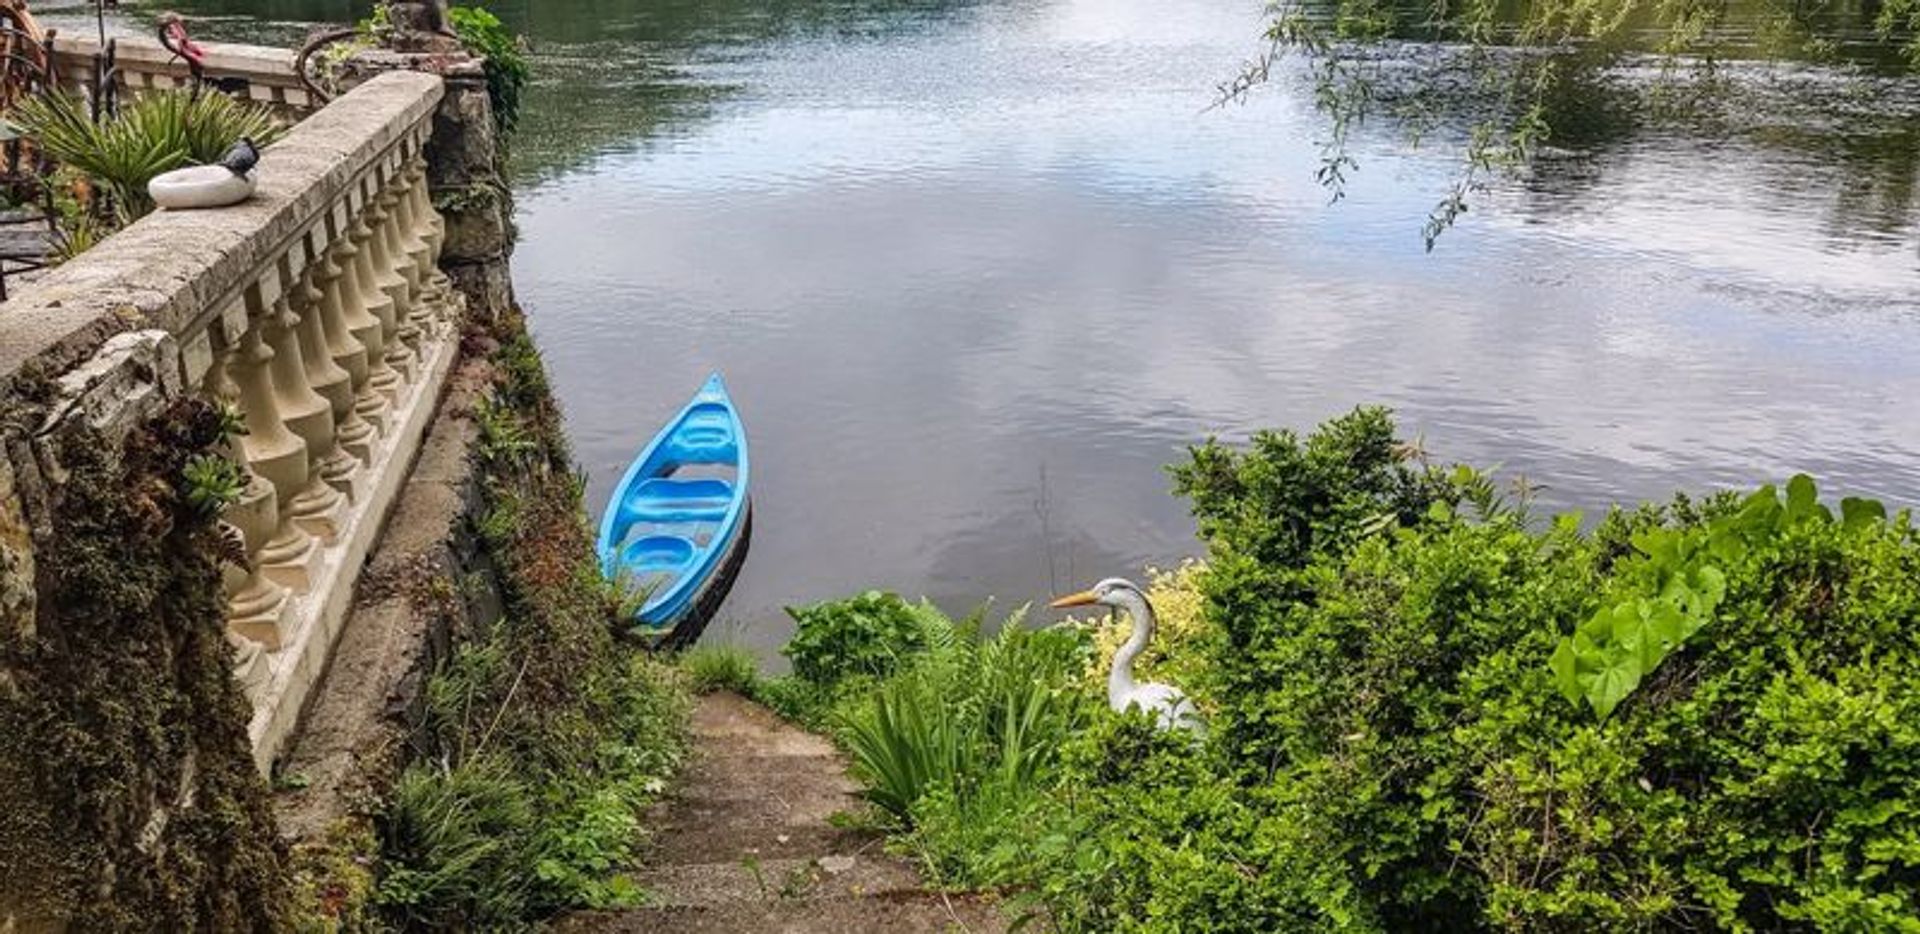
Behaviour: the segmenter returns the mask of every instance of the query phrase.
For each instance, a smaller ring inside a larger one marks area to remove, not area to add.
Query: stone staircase
[[[694,756],[671,797],[654,812],[649,822],[656,835],[647,862],[633,877],[651,896],[644,908],[574,914],[555,923],[554,930],[569,932],[789,932],[793,934],[934,931],[1001,932],[1008,924],[999,904],[988,897],[947,895],[925,889],[910,863],[883,852],[879,834],[836,827],[832,816],[852,806],[857,786],[846,776],[844,762],[828,741],[795,727],[740,696],[723,692],[703,697],[693,717]]]

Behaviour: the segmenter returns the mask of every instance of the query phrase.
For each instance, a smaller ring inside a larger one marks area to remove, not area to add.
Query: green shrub
[[[903,660],[928,648],[932,634],[947,622],[930,604],[911,605],[895,594],[870,591],[854,597],[785,610],[797,623],[796,633],[782,651],[790,659],[795,676],[817,685],[831,686],[853,675],[885,676]]]
[[[509,133],[517,126],[521,94],[531,75],[531,69],[519,38],[492,13],[484,8],[455,6],[448,10],[450,25],[469,51],[484,59],[491,106],[497,128],[503,133]]]
[[[687,675],[690,687],[694,692],[703,694],[721,690],[729,690],[750,696],[759,677],[757,661],[750,652],[737,646],[723,645],[693,646],[681,653],[677,660],[678,667]]]
[[[1279,925],[1273,906],[1305,912],[1283,926],[1352,929],[1773,929],[1800,924],[1839,931],[1909,926],[1920,911],[1920,786],[1913,781],[1920,748],[1920,545],[1909,522],[1855,501],[1838,521],[1815,504],[1809,480],[1753,494],[1614,514],[1585,536],[1572,515],[1537,529],[1487,497],[1477,474],[1412,465],[1401,457],[1382,413],[1362,410],[1305,439],[1265,434],[1244,454],[1204,446],[1176,473],[1210,539],[1209,572],[1202,579],[1212,637],[1203,690],[1218,711],[1210,773],[1177,798],[1200,803],[1226,779],[1236,806],[1221,817],[1167,815],[1181,835],[1147,833],[1122,850],[1147,852],[1192,833],[1190,852],[1216,842],[1251,874],[1223,891],[1211,863],[1156,862],[1146,894],[1134,877],[1080,880],[1143,912],[1170,912],[1188,890],[1246,896],[1244,916],[1174,914],[1184,927]],[[1594,653],[1634,651],[1634,672],[1598,703],[1587,689],[1564,692],[1565,654],[1600,612],[1628,606]],[[1662,600],[1692,621],[1673,626]]]
[[[1206,444],[1175,472],[1209,539],[1208,570],[1193,580],[1206,604],[1180,649],[1212,728],[1204,744],[1104,710],[1078,670],[1035,658],[1003,664],[976,642],[889,661],[847,741],[878,802],[907,817],[900,841],[947,884],[1011,886],[1043,906],[1050,925],[1063,931],[1920,930],[1920,537],[1910,519],[1858,499],[1823,508],[1810,481],[1610,513],[1589,529],[1573,514],[1537,523],[1475,470],[1433,468],[1395,440],[1385,412],[1360,409],[1308,437],[1264,433],[1244,452]],[[1019,684],[1057,701],[1029,774],[991,740],[989,723],[1021,723]]]

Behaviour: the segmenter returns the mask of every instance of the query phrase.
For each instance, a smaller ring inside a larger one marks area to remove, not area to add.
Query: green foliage
[[[929,647],[929,634],[947,621],[930,603],[910,604],[895,594],[870,591],[854,597],[785,610],[797,622],[797,633],[782,651],[791,661],[795,676],[818,685],[832,685],[856,674],[883,676],[894,670],[901,660]]]
[[[1024,683],[1072,697],[1080,717],[1046,729],[1045,765],[1017,778],[989,742],[962,742],[976,709],[1018,709],[1018,701],[983,702],[986,651],[924,650],[867,685],[842,733],[876,802],[901,817],[900,842],[946,884],[1011,886],[1063,931],[1920,930],[1920,537],[1910,517],[1858,498],[1823,507],[1811,481],[1611,513],[1589,529],[1571,513],[1535,524],[1479,471],[1428,467],[1415,449],[1395,442],[1385,412],[1359,409],[1307,437],[1263,433],[1243,452],[1205,444],[1174,472],[1209,541],[1202,620],[1183,639],[1196,700],[1213,712],[1205,742],[1155,731],[1145,717],[1106,714],[1086,682],[1029,673]]]
[[[867,701],[841,720],[839,732],[851,752],[855,774],[867,785],[866,797],[897,820],[910,823],[912,806],[935,785],[947,786],[978,769],[981,748],[970,740],[968,718],[950,702],[944,691],[953,686],[949,666],[925,666],[883,682]]]
[[[1200,693],[1217,708],[1215,741],[1192,762],[1153,760],[1152,775],[1108,784],[1113,756],[1082,778],[1097,830],[1074,840],[1075,858],[1035,879],[1064,928],[1436,930],[1896,928],[1916,917],[1920,796],[1912,787],[1920,676],[1920,544],[1908,519],[1855,499],[1835,522],[1805,478],[1752,494],[1613,514],[1587,535],[1571,515],[1533,529],[1465,473],[1409,468],[1381,414],[1364,411],[1331,423],[1309,439],[1267,435],[1242,454],[1204,446],[1176,472],[1210,540],[1209,572],[1200,579],[1214,632]],[[1567,680],[1602,722],[1565,702]]]
[[[478,400],[474,408],[474,419],[479,429],[479,455],[489,463],[505,467],[522,465],[528,462],[538,450],[539,445],[514,409],[491,395]]]
[[[388,921],[409,929],[514,929],[566,908],[632,904],[641,894],[618,872],[632,864],[642,837],[638,814],[659,793],[684,752],[689,703],[677,671],[612,635],[620,616],[594,556],[575,474],[547,468],[565,460],[557,413],[516,315],[497,323],[505,339],[496,353],[495,420],[511,421],[524,447],[510,457],[478,457],[487,506],[479,529],[504,586],[507,618],[472,635],[429,682],[420,749],[376,822],[383,853],[377,900]]]
[[[455,6],[449,10],[450,24],[470,52],[484,58],[492,109],[497,127],[502,133],[510,133],[517,124],[521,95],[532,71],[519,38],[493,14],[484,8]]]
[[[214,454],[203,454],[189,458],[182,469],[186,501],[203,516],[216,516],[229,505],[239,500],[248,482],[245,473],[239,465],[226,457]]]
[[[38,441],[62,475],[32,538],[33,568],[19,564],[23,538],[9,538],[10,580],[34,601],[9,617],[28,624],[0,627],[0,781],[7,798],[0,824],[0,866],[10,918],[35,918],[28,926],[85,931],[282,929],[290,924],[287,861],[275,828],[271,792],[248,753],[246,698],[234,676],[221,586],[223,535],[211,516],[187,499],[183,476],[188,462],[218,450],[217,416],[205,402],[183,397],[114,434],[99,433],[83,417]],[[151,816],[190,791],[191,806],[167,807],[165,821]]]
[[[238,101],[220,93],[195,96],[183,91],[155,91],[136,96],[109,117],[95,123],[84,99],[63,93],[36,95],[20,102],[13,115],[56,162],[86,174],[111,197],[113,222],[123,226],[154,209],[145,188],[155,175],[191,164],[210,164],[218,161],[240,138],[249,138],[263,148],[283,136],[287,127],[264,105]]]
[[[751,695],[759,678],[758,664],[752,653],[741,647],[729,645],[703,645],[690,648],[680,654],[676,660],[679,667],[686,675],[694,692],[703,694],[721,690],[729,690],[746,695]]]
[[[1012,881],[1030,860],[1029,837],[1053,813],[1062,749],[1100,707],[1098,697],[1080,681],[1092,650],[1086,632],[1074,627],[1031,629],[1023,625],[1024,610],[1007,619],[992,638],[982,638],[975,618],[954,622],[924,603],[916,607],[889,595],[870,593],[800,611],[804,631],[794,641],[815,647],[796,656],[854,661],[810,667],[809,671],[835,673],[831,679],[796,677],[760,682],[754,696],[784,714],[828,729],[849,753],[865,794],[940,880],[968,886]],[[879,631],[896,634],[884,649],[875,647]],[[1046,834],[1055,845],[1066,837]]]

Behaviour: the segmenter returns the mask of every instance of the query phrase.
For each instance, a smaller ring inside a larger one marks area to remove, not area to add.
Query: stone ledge
[[[50,273],[0,307],[0,388],[10,389],[28,361],[41,361],[45,372],[63,372],[91,354],[107,336],[123,330],[158,328],[182,337],[230,303],[239,289],[257,277],[260,267],[323,216],[344,189],[408,132],[430,116],[444,94],[440,77],[396,71],[369,81],[296,125],[285,138],[262,154],[259,190],[251,200],[230,208],[193,212],[155,212]]]

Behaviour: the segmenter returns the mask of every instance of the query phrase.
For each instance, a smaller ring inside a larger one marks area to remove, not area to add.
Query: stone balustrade
[[[438,266],[446,229],[428,194],[426,149],[443,89],[440,77],[396,71],[373,79],[302,121],[262,158],[260,190],[250,202],[222,210],[155,213],[59,268],[0,308],[0,372],[10,384],[26,369],[58,374],[59,400],[29,437],[9,439],[0,490],[15,490],[11,507],[33,522],[33,489],[58,484],[59,469],[39,440],[79,422],[111,436],[180,394],[194,392],[232,407],[245,422],[227,454],[248,469],[247,486],[222,517],[245,547],[246,562],[229,566],[225,587],[240,677],[255,708],[249,732],[257,761],[265,768],[293,728],[310,689],[323,673],[361,566],[410,467],[455,355],[464,300]]]
[[[295,74],[296,56],[294,50],[246,44],[199,42],[206,54],[205,75],[224,80],[229,92],[298,112],[312,110],[317,104]],[[143,90],[183,88],[191,84],[188,64],[152,38],[122,37],[113,40],[113,65],[120,91],[138,92]],[[97,38],[54,33],[48,41],[56,86],[73,93],[87,93],[96,82],[103,49]]]

